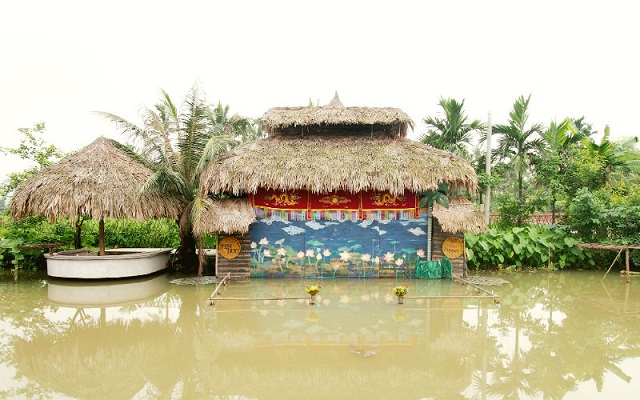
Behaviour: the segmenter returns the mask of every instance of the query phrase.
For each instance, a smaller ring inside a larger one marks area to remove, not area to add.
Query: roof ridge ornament
[[[345,108],[340,99],[337,90],[332,100],[325,106],[328,108]]]

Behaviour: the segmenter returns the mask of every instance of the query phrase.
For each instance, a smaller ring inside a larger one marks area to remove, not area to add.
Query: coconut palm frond
[[[119,130],[124,134],[130,136],[137,136],[142,134],[143,129],[139,127],[133,123],[117,115],[107,112],[98,111],[94,111],[94,113],[116,124]]]
[[[208,107],[204,101],[200,97],[196,86],[188,93],[184,103],[180,118],[181,129],[177,145],[180,151],[182,158],[182,162],[180,168],[183,175],[196,184],[198,177],[196,173],[197,167],[200,161],[202,152],[209,138]]]
[[[141,190],[141,194],[151,192],[175,198],[190,198],[193,191],[193,187],[189,185],[179,173],[169,168],[163,168],[156,171],[144,184]]]
[[[136,161],[144,165],[149,169],[153,169],[155,164],[152,161],[145,157],[140,153],[135,150],[132,145],[123,144],[113,139],[107,139],[111,145],[120,150]]]
[[[223,135],[221,136],[214,136],[210,137],[203,150],[198,164],[194,174],[193,179],[197,179],[199,180],[202,173],[209,164],[217,157],[227,152],[229,146],[234,140],[234,138],[228,135]]]

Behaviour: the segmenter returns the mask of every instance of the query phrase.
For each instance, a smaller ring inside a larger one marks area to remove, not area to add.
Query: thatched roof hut
[[[53,221],[60,217],[68,217],[73,220],[78,216],[86,216],[98,219],[108,218],[128,218],[140,220],[159,217],[177,218],[182,208],[178,204],[168,201],[156,193],[147,193],[139,197],[142,187],[153,173],[150,169],[133,159],[123,151],[114,146],[108,138],[100,137],[84,148],[56,163],[40,171],[17,188],[11,201],[10,210],[13,217],[18,219],[30,215],[41,215]]]
[[[209,193],[229,193],[236,196],[255,192],[260,187],[278,190],[287,190],[305,188],[315,193],[345,190],[354,193],[367,190],[387,190],[393,194],[399,194],[407,190],[418,192],[437,190],[439,184],[445,182],[453,189],[460,188],[475,192],[478,183],[473,168],[461,158],[451,153],[406,139],[407,129],[413,126],[413,121],[402,111],[396,108],[344,107],[337,94],[327,106],[291,107],[270,109],[261,118],[262,126],[267,129],[269,137],[243,146],[210,164],[202,174],[200,184],[200,195],[205,198]]]
[[[74,221],[78,216],[85,216],[101,220],[101,229],[103,218],[129,218],[139,220],[162,217],[177,218],[183,207],[155,193],[140,194],[145,182],[154,174],[151,170],[119,149],[108,139],[100,137],[84,148],[56,163],[40,171],[18,187],[11,200],[10,211],[13,217],[18,219],[31,215],[41,215],[53,221],[61,217],[67,217]]]
[[[462,232],[479,233],[485,231],[485,224],[484,215],[469,201],[462,197],[454,198],[449,201],[449,207],[447,208],[437,203],[433,205],[433,215],[438,221],[444,232],[455,233]]]

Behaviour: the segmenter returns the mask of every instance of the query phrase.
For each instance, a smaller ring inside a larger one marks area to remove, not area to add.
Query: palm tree
[[[634,148],[638,142],[638,137],[628,138],[620,142],[614,142],[609,140],[610,134],[610,128],[606,125],[604,134],[599,145],[591,140],[587,144],[589,151],[602,162],[603,166],[602,179],[602,185],[612,182],[617,177],[615,173],[621,172],[624,179],[625,173],[629,172],[632,165],[637,164],[640,158]]]
[[[542,146],[542,140],[535,136],[540,134],[543,128],[541,124],[535,124],[527,127],[528,117],[529,117],[528,110],[531,94],[526,99],[522,96],[517,98],[509,115],[508,125],[495,125],[492,132],[497,135],[501,135],[498,141],[498,147],[496,151],[496,156],[503,161],[507,161],[514,169],[516,173],[516,198],[521,202],[523,198],[523,186],[524,176],[533,158],[540,150]]]
[[[450,151],[463,157],[468,159],[469,153],[467,146],[471,146],[472,136],[473,132],[482,132],[486,127],[480,120],[474,120],[468,123],[468,118],[463,111],[464,101],[458,102],[454,99],[448,98],[441,98],[439,104],[444,114],[444,118],[438,116],[434,117],[427,117],[422,120],[428,127],[428,132],[420,137],[421,142],[434,147]]]
[[[235,145],[242,142],[252,122],[239,116],[228,116],[228,107],[223,107],[220,103],[213,109],[206,102],[195,85],[187,94],[182,106],[178,109],[167,92],[161,91],[161,101],[152,108],[145,108],[142,112],[143,126],[140,127],[114,114],[106,113],[101,114],[116,123],[122,131],[133,139],[140,158],[156,172],[144,185],[142,192],[155,191],[185,207],[179,220],[181,243],[177,252],[177,263],[184,268],[193,268],[198,262],[195,250],[196,243],[192,230],[191,211],[194,205],[201,172],[214,157],[229,150]],[[197,274],[202,274],[201,267]]]

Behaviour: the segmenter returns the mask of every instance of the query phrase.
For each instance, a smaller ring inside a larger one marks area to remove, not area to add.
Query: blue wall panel
[[[427,216],[423,214],[421,218],[408,220],[360,221],[289,221],[278,219],[262,219],[252,224],[250,231],[251,241],[251,277],[304,277],[309,278],[397,276],[410,277],[414,275],[416,259],[425,257],[427,252]]]

